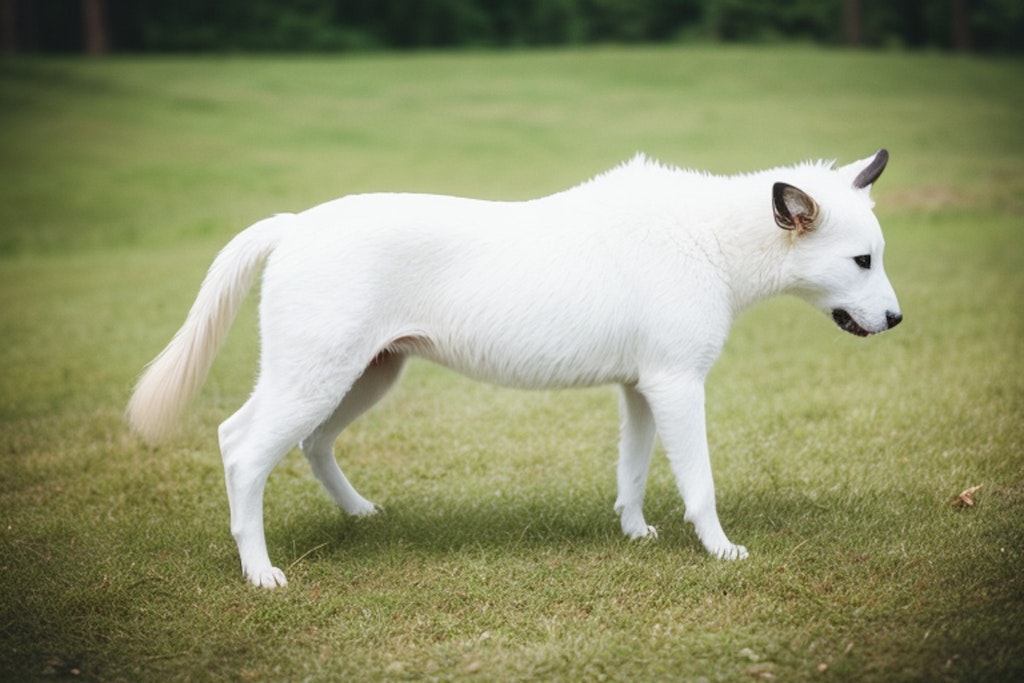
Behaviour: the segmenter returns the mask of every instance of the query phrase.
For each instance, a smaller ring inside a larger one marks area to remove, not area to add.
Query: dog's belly
[[[612,383],[636,382],[637,370],[635,360],[629,357],[620,344],[611,343],[613,339],[576,340],[572,343],[557,339],[524,339],[513,336],[500,339],[473,339],[436,336],[404,337],[389,347],[390,351],[421,357],[474,379],[509,387],[535,389],[581,387]]]

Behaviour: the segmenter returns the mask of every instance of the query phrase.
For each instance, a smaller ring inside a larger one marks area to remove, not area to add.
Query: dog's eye
[[[871,269],[871,255],[861,255],[855,257],[853,259],[858,266],[863,269]]]

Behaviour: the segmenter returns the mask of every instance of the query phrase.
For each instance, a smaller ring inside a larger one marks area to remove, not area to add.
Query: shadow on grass
[[[272,554],[287,549],[282,560],[292,564],[309,557],[385,555],[406,550],[422,554],[440,554],[472,549],[526,554],[551,550],[615,548],[631,542],[622,535],[610,498],[603,494],[564,496],[551,489],[505,499],[466,497],[454,502],[418,497],[394,498],[380,514],[366,518],[350,518],[326,502],[299,510],[293,509],[285,521],[268,514],[267,531]],[[756,557],[782,559],[804,546],[824,547],[842,555],[846,545],[850,553],[887,552],[905,542],[909,533],[914,544],[922,542],[916,529],[934,526],[936,515],[952,523],[954,514],[939,502],[922,496],[895,497],[887,491],[852,492],[841,489],[812,497],[793,489],[785,491],[764,487],[755,490],[720,492],[719,513],[725,530],[734,541],[746,545]],[[707,557],[690,524],[683,519],[684,506],[670,486],[652,487],[645,509],[647,520],[657,528],[660,536],[652,545],[666,551],[685,554],[689,561]]]
[[[350,518],[328,504],[318,507],[304,520],[293,518],[273,531],[268,526],[268,534],[275,540],[286,543],[297,549],[318,547],[327,553],[388,553],[400,548],[429,553],[445,553],[470,548],[529,552],[536,549],[613,544],[620,537],[619,524],[607,500],[586,502],[558,500],[553,496],[507,501],[464,500],[458,502],[417,499],[399,499],[391,501],[382,513],[366,518]]]

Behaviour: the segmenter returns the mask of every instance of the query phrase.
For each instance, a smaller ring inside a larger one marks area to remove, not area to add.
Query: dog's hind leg
[[[657,538],[656,529],[645,522],[642,509],[651,458],[656,435],[655,422],[646,398],[632,386],[622,385],[620,392],[619,408],[621,421],[618,472],[618,493],[614,508],[619,516],[623,533],[631,538]]]
[[[334,456],[333,445],[338,436],[346,427],[380,400],[393,385],[401,373],[405,359],[403,355],[384,352],[373,361],[354,384],[330,417],[299,445],[308,460],[315,475],[335,502],[348,514],[361,516],[376,513],[377,507],[358,493],[345,477]]]
[[[649,402],[685,507],[685,519],[693,524],[699,539],[710,554],[721,559],[742,559],[748,556],[746,548],[730,542],[721,526],[716,508],[715,493],[706,434],[703,380],[685,375],[660,378],[643,386],[642,391]]]
[[[331,414],[339,399],[339,395],[312,392],[297,383],[280,384],[271,382],[262,376],[253,394],[243,407],[220,426],[219,433],[230,510],[231,532],[237,543],[243,572],[248,581],[255,585],[270,588],[287,584],[282,571],[271,564],[267,551],[263,520],[263,493],[270,472],[292,447],[308,435]],[[335,378],[322,378],[325,386]],[[340,382],[342,391],[347,385]]]

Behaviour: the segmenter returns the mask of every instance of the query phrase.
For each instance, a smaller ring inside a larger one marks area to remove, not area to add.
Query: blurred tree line
[[[254,51],[336,51],[398,48],[509,47],[600,43],[800,41],[834,45],[928,48],[1006,52],[1024,52],[1024,1],[1013,0],[0,0],[0,45],[5,52],[47,52]]]

